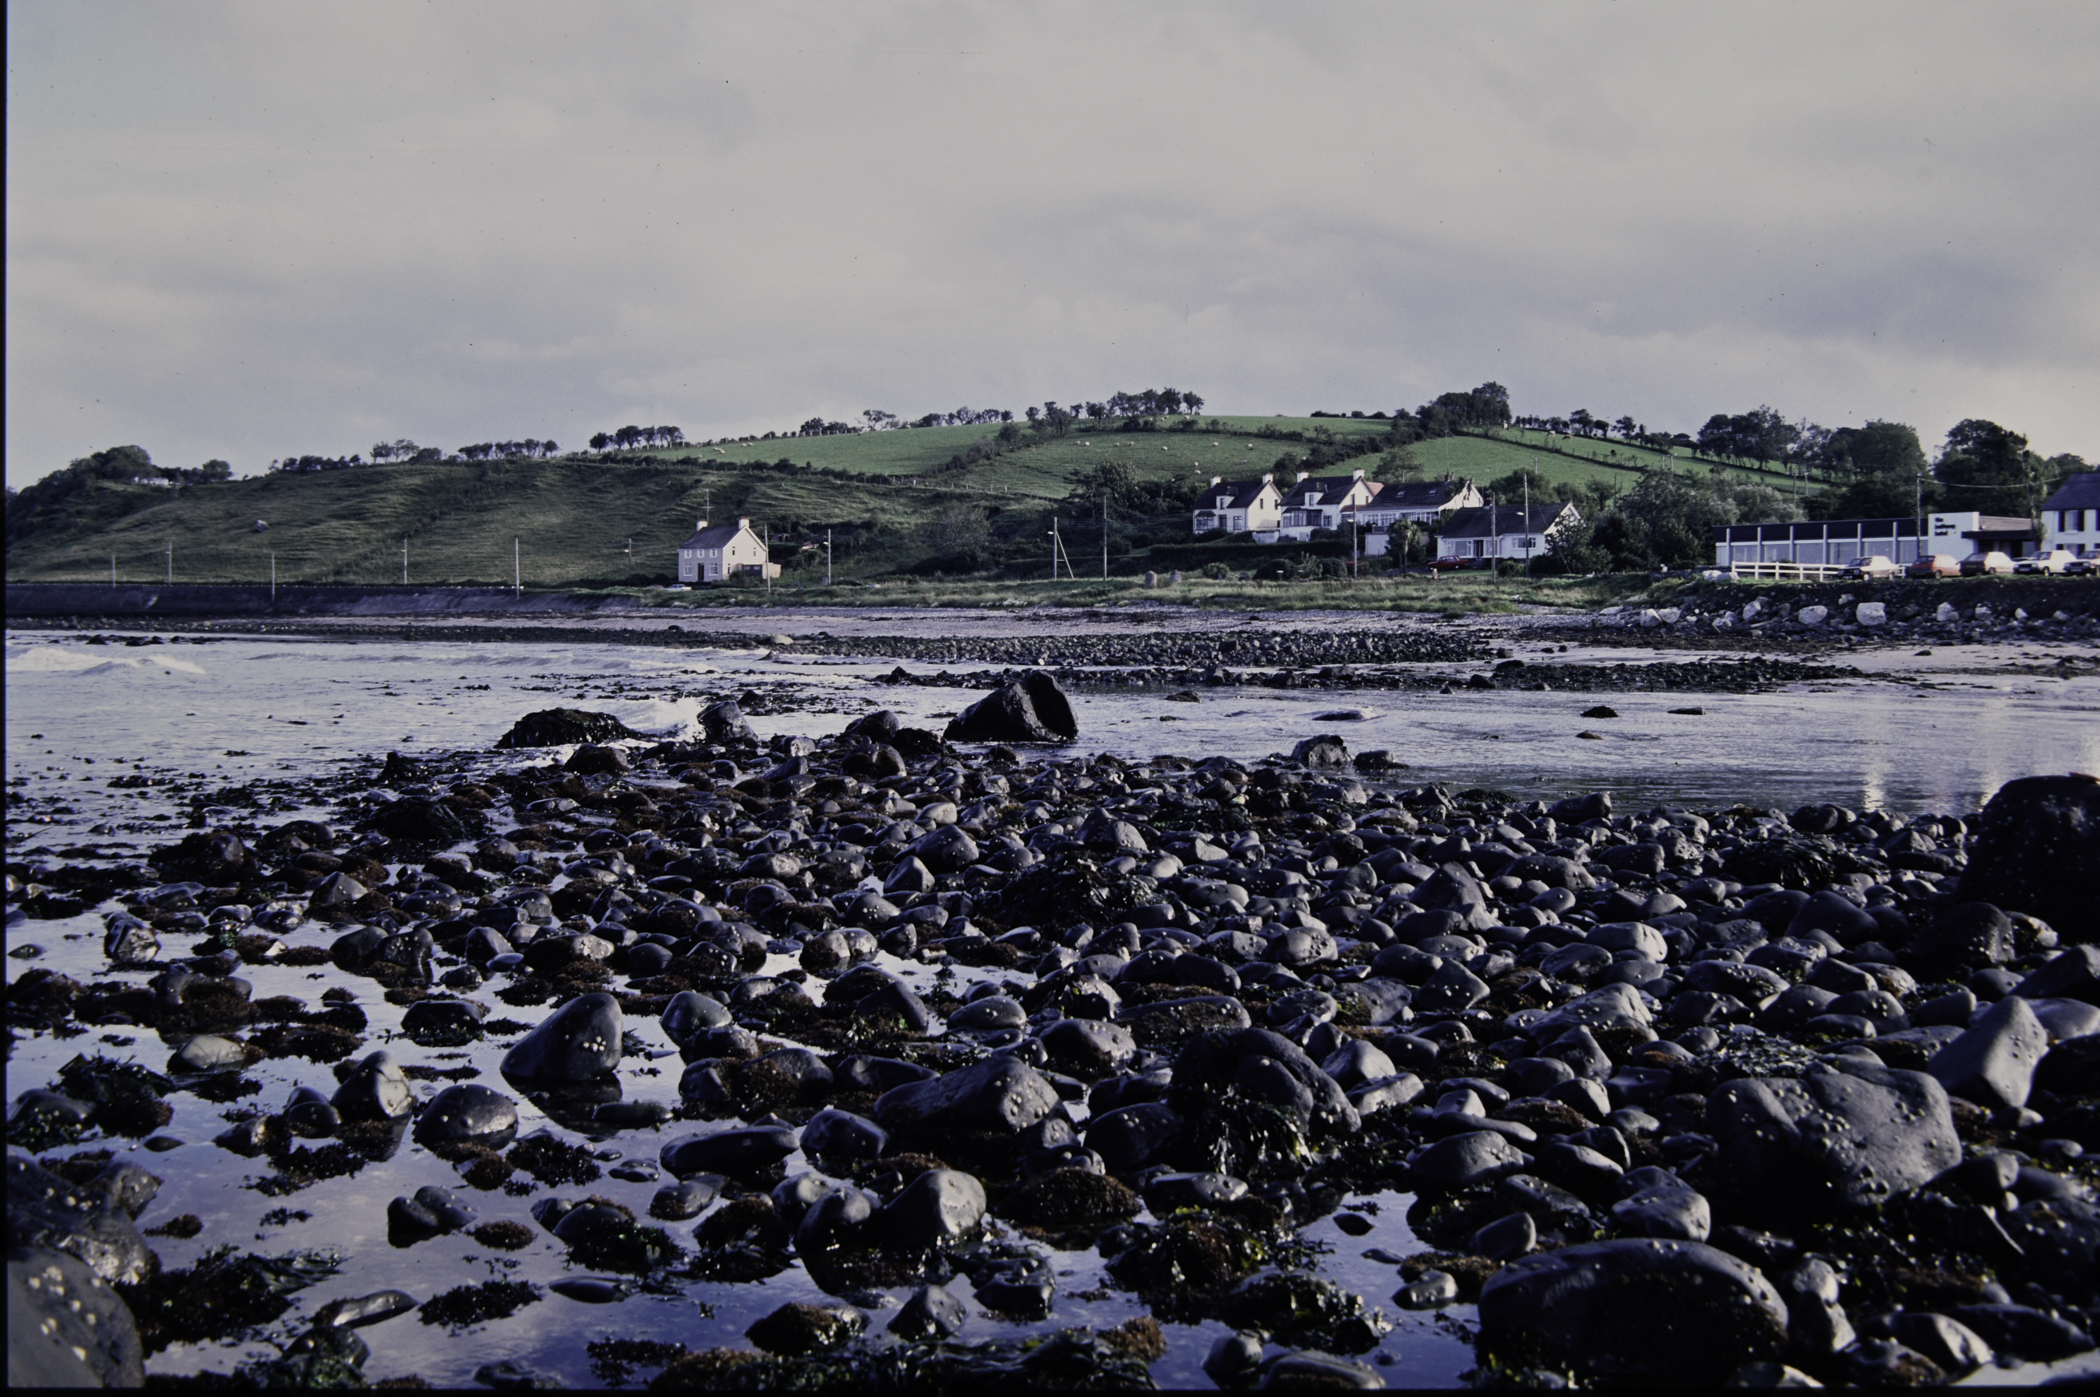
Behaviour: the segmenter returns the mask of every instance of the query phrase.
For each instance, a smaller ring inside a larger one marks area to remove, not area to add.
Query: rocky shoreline
[[[1149,1386],[1166,1324],[1226,1324],[1202,1369],[1223,1386],[1404,1382],[1408,1353],[1383,1347],[1395,1313],[1474,1305],[1475,1383],[1941,1383],[1996,1361],[2052,1363],[2091,1353],[2100,1312],[2100,911],[2100,784],[2081,776],[2012,781],[1982,811],[1911,818],[1835,807],[1617,810],[1601,792],[1546,801],[1394,783],[1378,760],[1321,736],[1269,762],[1092,756],[1027,741],[1073,735],[1051,663],[1074,675],[1084,655],[1030,639],[984,656],[1000,689],[938,736],[876,712],[831,739],[755,738],[733,702],[710,707],[696,741],[654,742],[572,709],[528,715],[492,753],[379,764],[333,788],[340,818],[201,827],[134,867],[81,858],[8,868],[11,949],[43,918],[103,906],[105,973],[81,981],[30,964],[8,986],[9,1037],[143,1028],[168,1046],[164,1072],[86,1052],[9,1111],[10,1380],[139,1382],[152,1351],[253,1329],[311,1280],[241,1250],[164,1270],[138,1226],[159,1185],[145,1165],[177,1093],[229,1106],[215,1149],[286,1196],[394,1157],[427,1160],[431,1182],[388,1210],[394,1246],[453,1236],[498,1254],[551,1235],[581,1272],[552,1287],[594,1305],[803,1270],[824,1292],[703,1345],[644,1344],[592,1355],[667,1390],[842,1383]],[[222,1380],[357,1385],[392,1322],[469,1327],[541,1301],[540,1287],[462,1267],[450,1289],[347,1297],[319,1310],[280,1355]],[[1059,1328],[1057,1253],[1080,1251],[1145,1314],[1111,1329]],[[1413,663],[1468,664],[1492,686],[1585,682],[1553,665],[1495,666],[1490,644],[1385,637]],[[1324,1276],[1302,1233],[1329,1220],[1391,1278],[1366,1294]],[[272,1059],[332,1065],[335,1081],[264,1103],[247,1073]],[[624,1098],[620,1081],[655,1071],[645,1025],[676,1048],[677,1106]],[[645,1211],[591,1191],[603,1142],[628,1148],[613,1177],[659,1183]],[[255,999],[243,967],[313,966],[320,993]],[[1026,1339],[971,1337],[975,1312],[1051,1323]],[[1341,635],[1322,659],[1365,688],[1363,637]],[[1801,664],[1734,661],[1740,682],[1791,682]],[[1207,673],[1218,660],[1153,652],[1160,676]],[[450,1049],[504,1044],[501,1071],[484,1075]],[[1407,1248],[1371,1202],[1406,1194]],[[402,1025],[384,1049],[368,1041],[374,998]],[[1669,682],[1723,684],[1710,662],[1685,661]],[[534,1375],[491,1361],[481,1381],[515,1386]],[[520,1102],[554,1123],[518,1139]]]

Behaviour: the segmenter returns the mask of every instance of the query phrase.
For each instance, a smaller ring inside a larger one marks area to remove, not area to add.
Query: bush
[[[1204,567],[1201,571],[1201,576],[1213,580],[1228,580],[1232,575],[1231,569],[1225,564],[1221,562],[1212,562]]]

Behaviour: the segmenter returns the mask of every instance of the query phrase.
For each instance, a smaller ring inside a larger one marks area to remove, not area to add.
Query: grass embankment
[[[418,584],[508,584],[513,578],[513,539],[526,586],[559,587],[673,572],[676,548],[700,517],[749,519],[778,543],[776,559],[803,565],[787,581],[822,579],[822,554],[793,546],[835,533],[835,576],[843,582],[889,576],[950,551],[956,511],[981,512],[992,553],[1024,573],[1039,551],[1046,582],[1051,517],[1062,519],[1073,561],[1083,575],[1100,569],[1100,526],[1088,507],[1070,499],[1073,478],[1110,459],[1125,462],[1141,483],[1251,477],[1313,447],[1284,433],[1377,439],[1386,427],[1376,419],[1237,417],[1205,420],[1201,430],[1132,432],[1077,429],[1038,443],[1033,438],[958,468],[955,457],[995,438],[990,427],[949,427],[683,448],[641,460],[597,458],[389,466],[254,478],[169,491],[109,483],[7,549],[9,582],[105,580],[154,582],[172,576],[178,582],[268,582],[273,566],[280,583],[398,584],[407,540],[407,579]],[[1513,432],[1420,442],[1414,452],[1430,476],[1449,472],[1484,482],[1522,466],[1534,466],[1547,483],[1607,479],[1626,487],[1667,457],[1631,447]],[[1194,568],[1183,516],[1113,521],[1109,569],[1132,580],[1147,569]],[[1253,588],[1248,604],[1274,605],[1307,583]],[[1243,571],[1257,560],[1229,547],[1218,558]],[[1375,453],[1327,469],[1378,468]],[[1304,551],[1281,545],[1257,551],[1263,559]]]
[[[1055,582],[903,578],[869,584],[778,586],[770,593],[759,583],[672,593],[646,588],[603,589],[650,605],[683,610],[749,606],[771,601],[803,606],[902,606],[993,610],[1034,606],[1095,607],[1148,603],[1218,609],[1394,611],[1448,615],[1510,614],[1528,606],[1586,610],[1646,592],[1651,579],[1635,575],[1582,578],[1491,578],[1483,573],[1457,573],[1433,580],[1421,575],[1273,582],[1219,581],[1190,576],[1180,584],[1144,588],[1141,579],[1116,576]]]

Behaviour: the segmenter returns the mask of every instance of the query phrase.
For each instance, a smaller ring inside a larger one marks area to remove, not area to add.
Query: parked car
[[[2069,550],[2058,548],[2047,553],[2021,558],[2015,565],[2014,573],[2024,575],[2061,575],[2076,558]]]
[[[1986,575],[2011,575],[2014,570],[2013,560],[2003,552],[1993,550],[1973,554],[1961,561],[1959,574],[1964,577]]]
[[[2100,575],[2100,557],[2088,557],[2084,558],[2075,558],[2064,567],[2064,574],[2068,576],[2093,576]]]
[[[1899,570],[1898,565],[1889,558],[1879,555],[1865,555],[1846,567],[1839,576],[1845,580],[1881,580],[1896,576]]]
[[[1947,554],[1928,554],[1920,557],[1905,568],[1905,576],[1912,578],[1958,577],[1963,574],[1961,564],[1954,556]]]

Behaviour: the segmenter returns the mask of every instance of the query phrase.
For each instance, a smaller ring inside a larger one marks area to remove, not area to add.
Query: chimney
[[[748,530],[749,524],[748,518],[739,517],[738,524],[740,530]]]
[[[708,526],[709,521],[705,518],[701,518],[697,520],[696,531],[704,531]]]
[[[1221,483],[1221,476],[1213,475],[1210,479],[1210,484],[1213,488]]]

